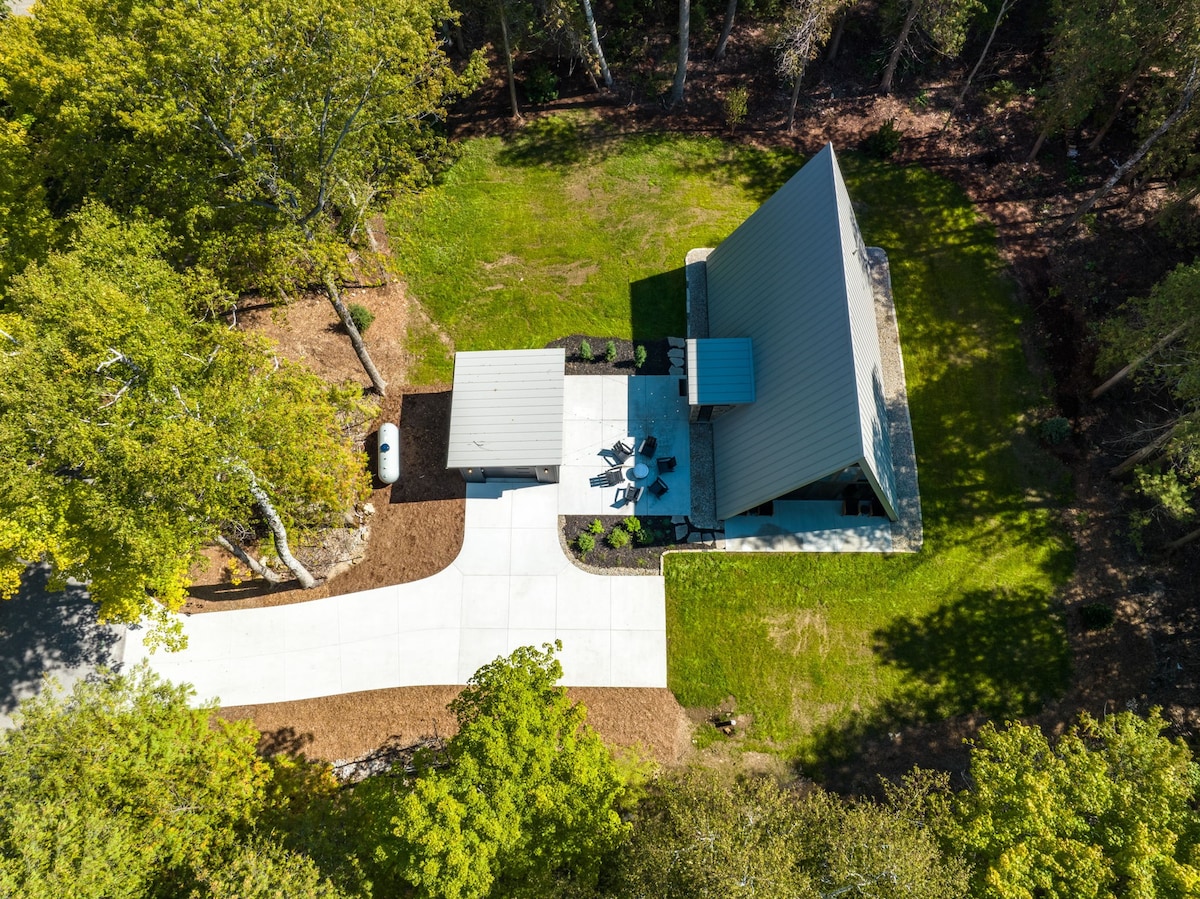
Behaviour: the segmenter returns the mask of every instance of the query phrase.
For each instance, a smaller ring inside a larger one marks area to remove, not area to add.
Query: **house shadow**
[[[815,772],[832,788],[854,793],[874,788],[866,773],[880,770],[899,774],[915,765],[952,768],[965,753],[961,739],[985,719],[1010,719],[1033,715],[1068,686],[1071,666],[1062,608],[1052,596],[1039,591],[972,590],[924,615],[899,619],[873,633],[875,655],[900,678],[896,689],[875,708],[858,713],[818,733],[810,761],[816,765]]]
[[[49,566],[40,565],[27,568],[16,597],[0,603],[0,727],[21,701],[42,692],[46,673],[65,686],[102,668],[118,669],[122,660],[123,627],[99,624],[97,607],[84,586],[71,584],[59,592],[49,589]]]
[[[631,332],[634,342],[654,340],[674,335],[682,337],[686,335],[686,271],[682,265],[677,268],[641,279],[630,283],[630,302]]]
[[[390,503],[413,503],[437,500],[461,499],[465,497],[465,484],[460,474],[446,468],[452,393],[448,391],[405,394],[402,399],[399,424],[400,438],[400,477],[388,493]],[[377,470],[377,437],[373,434],[367,439],[368,453],[372,470]]]

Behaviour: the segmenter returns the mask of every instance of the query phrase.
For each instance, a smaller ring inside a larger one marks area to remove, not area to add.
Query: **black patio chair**
[[[661,498],[669,489],[668,485],[659,476],[648,488],[656,498]]]
[[[624,470],[619,467],[614,467],[606,471],[600,475],[589,479],[590,486],[597,487],[602,487],[615,486],[622,483],[625,479]]]
[[[619,439],[612,447],[611,452],[616,462],[619,464],[624,462],[634,454],[632,447]]]
[[[657,439],[653,436],[646,436],[643,440],[637,450],[638,454],[647,457],[652,457],[656,451],[657,445]]]
[[[662,474],[673,472],[677,466],[677,459],[672,455],[671,457],[660,457],[656,460],[658,472]]]
[[[645,488],[640,486],[632,485],[625,488],[623,492],[624,493],[623,500],[623,504],[635,503],[640,500]]]

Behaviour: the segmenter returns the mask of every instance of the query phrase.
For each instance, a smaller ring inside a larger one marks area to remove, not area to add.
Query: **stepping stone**
[[[675,527],[675,538],[676,542],[684,540],[688,536],[689,528],[686,524],[677,524]]]
[[[686,342],[684,338],[674,337],[668,337],[668,343],[670,347],[683,349],[682,348],[686,347]]]
[[[682,376],[684,373],[684,369],[680,366],[676,365],[672,365],[669,371],[669,375],[678,376]]]
[[[686,354],[684,349],[673,348],[668,351],[668,356],[673,358],[678,357],[683,358]]]
[[[671,519],[671,523],[675,525],[682,524],[686,524],[686,517],[682,516],[673,516]]]
[[[686,543],[690,544],[703,543],[703,538],[701,534],[697,532],[695,532],[688,535]]]

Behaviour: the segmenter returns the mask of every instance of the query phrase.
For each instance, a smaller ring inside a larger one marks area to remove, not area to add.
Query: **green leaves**
[[[1200,771],[1184,743],[1162,737],[1166,725],[1156,709],[1147,720],[1126,711],[1098,721],[1085,714],[1074,728],[1052,744],[1037,728],[1012,723],[1001,731],[989,725],[973,744],[971,766],[972,789],[957,795],[954,808],[957,821],[944,834],[948,842],[963,851],[976,866],[972,896],[1011,899],[1034,896],[1084,899],[1091,897],[1169,897],[1193,895],[1200,884],[1200,869],[1196,865],[1200,821],[1195,810]]]

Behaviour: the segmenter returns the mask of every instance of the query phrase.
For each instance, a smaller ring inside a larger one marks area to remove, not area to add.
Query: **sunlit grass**
[[[1019,334],[1022,313],[1002,272],[993,234],[956,187],[929,172],[862,161],[843,153],[841,160],[866,242],[889,253],[915,434],[926,542],[917,555],[678,555],[667,558],[669,684],[684,705],[715,705],[732,694],[740,711],[754,714],[751,743],[813,762],[851,752],[866,731],[979,710],[1000,715],[1022,715],[1062,688],[1068,674],[1065,637],[1053,597],[1073,565],[1071,549],[1054,523],[1055,508],[1067,486],[1065,473],[1025,435],[1026,414],[1041,402],[1041,387],[1027,371]],[[515,141],[471,140],[441,187],[388,216],[402,269],[414,294],[460,349],[536,347],[572,332],[646,339],[683,331],[683,284],[677,273],[688,248],[715,245],[793,173],[801,161],[791,153],[732,148],[720,141],[669,135],[617,136],[587,118],[544,120]],[[447,378],[449,360],[437,338],[419,332],[410,350],[423,357],[420,378]]]

